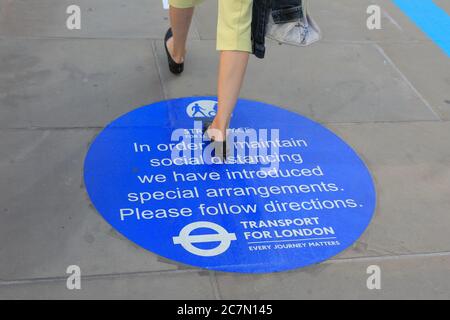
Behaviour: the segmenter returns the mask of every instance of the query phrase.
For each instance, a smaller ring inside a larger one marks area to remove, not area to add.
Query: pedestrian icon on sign
[[[217,113],[218,109],[218,105],[217,101],[211,100],[198,100],[191,103],[186,107],[186,111],[189,117],[198,119],[201,118],[210,118],[214,117]]]
[[[206,117],[205,113],[202,111],[204,111],[204,107],[203,109],[197,102],[192,108],[193,114],[192,112],[193,117],[197,117],[199,112],[203,117]]]

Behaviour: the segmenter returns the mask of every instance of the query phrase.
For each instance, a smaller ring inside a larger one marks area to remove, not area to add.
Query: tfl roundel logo
[[[237,239],[235,233],[229,233],[221,226],[212,222],[200,221],[186,225],[180,232],[179,236],[173,237],[173,244],[180,244],[184,249],[193,254],[206,257],[216,256],[222,254],[230,247],[232,241]],[[205,243],[207,242],[218,242],[219,245],[211,249],[201,249],[193,245],[195,243]],[[215,233],[196,235],[192,235],[190,233],[198,229],[209,229],[216,232]]]

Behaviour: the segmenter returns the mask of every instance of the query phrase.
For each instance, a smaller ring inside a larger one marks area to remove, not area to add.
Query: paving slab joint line
[[[69,36],[71,37],[57,36],[0,36],[0,41],[3,40],[124,40],[137,41],[137,40],[144,41],[163,41],[163,38],[159,37],[105,37],[89,37],[87,36],[83,37]],[[395,44],[424,44],[433,43],[433,40],[423,39],[399,40],[386,40],[382,41],[378,40],[342,40],[322,39],[318,44],[322,43],[333,44],[366,44],[370,45],[378,43]],[[201,38],[199,34],[199,39],[189,39],[189,42],[216,41],[216,39]],[[278,43],[277,41],[270,39],[266,39],[270,42]]]
[[[198,269],[176,269],[174,270],[145,271],[139,272],[118,273],[108,274],[103,274],[81,275],[81,280],[91,280],[112,279],[128,277],[138,277],[158,275],[179,274],[199,273],[204,270]],[[25,284],[43,283],[50,282],[54,282],[67,281],[67,277],[61,276],[63,277],[54,277],[32,278],[24,279],[8,280],[4,280],[0,279],[0,286],[7,286]]]
[[[325,125],[353,125],[376,124],[403,124],[426,123],[437,123],[435,122],[449,123],[450,119],[436,120],[431,120],[427,119],[421,120],[387,120],[365,121],[322,121],[315,119],[318,122]],[[72,130],[99,130],[104,129],[104,126],[78,126],[60,127],[38,126],[29,126],[27,127],[8,127],[0,128],[0,132],[3,131],[18,131],[27,130],[31,131],[36,130],[36,131],[51,130],[55,131]],[[165,101],[168,98],[164,98]]]
[[[37,131],[50,130],[57,131],[62,130],[60,131],[67,130],[95,130],[104,129],[104,127],[102,126],[78,126],[60,127],[34,126],[28,126],[26,127],[8,127],[0,128],[0,131],[21,131],[19,130]]]
[[[437,122],[441,123],[450,122],[450,120],[438,120],[425,119],[421,120],[386,120],[364,121],[348,121],[350,122],[342,121],[329,121],[323,122],[315,120],[318,122],[325,125],[354,125],[375,124],[411,124],[432,123],[437,123]]]
[[[421,93],[419,92],[409,80],[406,76],[396,65],[393,61],[380,46],[378,43],[373,44],[377,50],[396,71],[419,98],[431,112],[436,118],[437,121],[442,121],[442,116],[436,111],[434,109]]]
[[[322,43],[331,44],[357,44],[362,45],[385,44],[432,44],[433,42],[432,40],[424,39],[398,40],[378,40],[380,39],[372,40],[350,40],[340,39],[342,40],[336,39],[323,39],[313,45],[314,45]],[[279,43],[279,42],[275,40],[269,39],[269,41],[273,41],[277,43]]]
[[[327,263],[331,264],[355,262],[363,262],[384,261],[405,259],[422,258],[450,257],[450,251],[446,252],[423,253],[380,256],[364,257],[344,258],[327,260],[321,263]],[[199,273],[206,271],[202,269],[176,269],[174,270],[146,271],[140,272],[121,273],[111,274],[98,274],[81,276],[82,280],[87,280],[110,279],[128,277],[136,277],[160,275]],[[66,281],[68,277],[48,277],[46,278],[18,279],[16,280],[0,280],[0,286],[7,286],[25,284],[29,284],[51,282]],[[211,282],[211,272],[213,273],[213,277],[216,284],[217,292],[215,292],[215,297],[221,298],[221,295],[217,283],[217,273],[212,271],[207,271]],[[294,272],[303,269],[297,269],[290,272]]]
[[[396,28],[402,32],[403,32],[403,28],[400,25],[387,11],[383,9],[383,14]]]
[[[222,300],[222,296],[221,296],[216,274],[214,271],[209,271],[210,281],[213,289],[214,297],[217,300]]]
[[[347,258],[331,259],[323,262],[332,263],[342,263],[353,262],[376,261],[400,260],[419,258],[425,258],[446,257],[450,257],[450,252],[446,251],[442,252],[418,253],[410,253],[394,255],[375,256]]]
[[[18,35],[14,36],[6,36],[2,35],[4,36],[0,36],[0,40],[132,40],[130,41],[138,40],[142,41],[155,40],[163,40],[163,38],[159,37],[135,36],[136,37],[124,36],[49,36],[51,35],[43,36],[22,36]],[[192,40],[197,40],[196,38]]]
[[[151,41],[152,50],[154,58],[155,65],[157,70],[159,80],[162,94],[163,98],[163,100],[167,100],[168,99],[168,95],[166,91],[162,77],[161,67],[159,63],[157,62],[159,61],[157,51],[156,45],[155,41]]]

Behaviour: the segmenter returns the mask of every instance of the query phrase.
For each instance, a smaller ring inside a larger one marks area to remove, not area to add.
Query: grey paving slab
[[[157,69],[153,56],[151,42],[147,40],[107,40],[91,39],[87,40],[75,39],[68,40],[56,39],[9,39],[0,41],[0,128],[11,127],[45,126],[50,127],[71,127],[104,126],[116,117],[139,106],[160,100],[162,96],[161,86]]]
[[[380,46],[395,65],[402,73],[417,89],[427,102],[439,115],[443,119],[450,120],[450,57],[435,44],[415,43],[382,43]]]
[[[323,32],[323,41],[342,42],[362,41],[393,42],[426,41],[426,36],[412,25],[396,6],[392,4],[391,0],[347,0],[339,1],[315,0],[309,2],[309,6],[310,12],[321,28]],[[381,10],[381,29],[370,30],[367,26],[367,22],[369,15],[367,12],[368,7],[375,4],[379,6]]]
[[[0,227],[0,257],[0,280],[7,280],[56,277],[65,276],[67,266],[74,264],[81,266],[84,275],[168,270],[179,269],[176,265],[167,262],[133,244],[115,231],[96,211],[91,205],[83,185],[83,162],[89,144],[98,131],[91,130],[1,130],[0,135],[0,213],[2,220]]]
[[[431,41],[410,19],[409,17],[396,6],[392,0],[375,0],[374,3],[380,6],[382,10],[383,19],[382,24],[382,28],[373,39],[379,42],[423,42],[430,43]],[[392,38],[387,35],[391,33]]]
[[[216,284],[210,273],[188,268],[159,257],[135,245],[114,231],[92,207],[83,186],[83,161],[90,143],[101,127],[120,115],[138,107],[164,98],[215,94],[218,58],[215,48],[217,0],[207,0],[197,9],[190,37],[185,73],[179,78],[169,73],[161,39],[169,23],[160,0],[120,0],[76,1],[82,10],[82,30],[70,31],[65,27],[67,0],[16,1],[0,0],[0,217],[0,298],[83,298],[210,299],[217,297]],[[251,59],[241,96],[278,105],[325,123],[353,147],[366,162],[376,182],[378,197],[376,214],[369,228],[351,248],[323,264],[286,273],[258,276],[216,274],[220,297],[231,299],[377,298],[450,298],[450,215],[450,122],[436,120],[450,120],[450,85],[448,57],[390,0],[310,0],[312,14],[324,31],[323,41],[307,48],[296,48],[269,41],[266,60]],[[73,264],[80,265],[84,277],[81,291],[70,291],[65,288],[66,267]],[[366,9],[369,4],[379,4],[383,10],[382,30],[371,31],[366,28]],[[382,272],[382,291],[371,291],[366,288],[366,267],[373,264],[380,265]],[[449,1],[434,1],[450,14]]]
[[[81,276],[81,290],[68,290],[66,286],[66,281],[49,281],[9,285],[0,285],[0,299],[158,299],[181,299],[185,300],[194,299],[214,299],[214,292],[209,274],[205,272],[190,272],[186,273],[170,273],[142,275],[127,275],[101,278],[97,279],[84,279]]]
[[[448,1],[444,0],[434,0],[435,4],[446,12],[449,13],[450,13],[450,3]]]
[[[332,44],[323,42],[306,48],[269,44],[267,51],[267,58],[263,61],[252,57],[241,93],[242,97],[258,100],[281,106],[293,111],[297,111],[322,122],[400,121],[427,120],[436,120],[437,116],[433,112],[421,99],[397,70],[380,53],[374,44]],[[191,41],[189,49],[189,55],[186,59],[185,73],[179,78],[170,74],[166,65],[162,42],[158,42],[158,56],[167,97],[173,97],[212,94],[216,94],[216,84],[218,55],[215,51],[215,42],[211,41]]]
[[[450,122],[420,122],[416,123],[394,123],[333,125],[329,127],[352,146],[365,161],[375,180],[377,192],[377,207],[375,215],[367,230],[355,245],[339,256],[339,258],[377,256],[419,253],[450,252],[450,234],[448,230],[450,223],[450,200],[449,196],[450,184]]]
[[[389,14],[392,21],[398,28],[402,33],[406,35],[407,39],[416,40],[424,40],[429,42],[431,41],[425,33],[417,26],[414,23],[411,19],[396,6],[392,0],[376,0],[376,2],[380,4]],[[444,10],[448,14],[450,14],[450,6],[448,1],[444,0],[433,0],[432,2],[440,8]],[[421,12],[420,14],[428,15],[429,20],[435,19],[427,12]]]
[[[323,32],[323,40],[335,42],[356,42],[373,41],[394,42],[417,41],[427,41],[426,36],[411,23],[398,8],[393,5],[390,0],[344,0],[340,1],[318,0],[309,1],[309,8],[311,16],[316,20]],[[216,39],[217,12],[217,1],[211,0],[205,0],[196,10],[195,19],[201,39]],[[369,16],[366,9],[373,4],[379,5],[381,10],[381,30],[369,30],[366,23]]]
[[[141,38],[162,39],[168,25],[168,12],[162,8],[162,0],[139,0],[135,1],[117,0],[98,0],[94,1],[84,0],[71,1],[67,0],[12,1],[8,0],[0,0],[0,36],[7,37],[71,37],[76,38],[80,37],[99,38]],[[69,30],[65,24],[69,16],[66,12],[67,7],[74,4],[79,6],[81,11],[81,30]],[[190,35],[197,39],[199,34],[194,30]]]
[[[195,24],[199,33],[200,39],[205,40],[209,40],[216,39],[217,28],[218,6],[218,1],[214,0],[204,0],[201,4],[196,7],[194,17]]]
[[[450,256],[444,256],[433,256],[396,258],[383,260],[330,262],[291,272],[268,275],[260,275],[256,276],[244,275],[218,274],[217,279],[221,296],[225,299],[450,299]],[[368,290],[367,285],[368,274],[366,268],[375,264],[381,269],[381,290]]]
[[[380,0],[384,8],[388,11],[401,28],[402,33],[407,34],[419,39],[423,37],[426,41],[379,41],[380,46],[392,61],[404,75],[418,90],[424,98],[443,119],[449,119],[450,113],[450,102],[449,98],[450,86],[450,61],[448,55],[435,43],[429,39],[427,35],[416,26],[413,21],[389,0]],[[439,7],[450,15],[450,4],[446,1],[437,0],[433,2]],[[418,33],[423,36],[417,37]],[[426,15],[428,13],[424,12],[422,14]],[[434,19],[430,15],[429,19]]]

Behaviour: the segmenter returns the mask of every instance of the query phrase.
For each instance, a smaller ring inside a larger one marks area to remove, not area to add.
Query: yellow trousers
[[[217,35],[217,42],[216,46],[217,50],[231,50],[252,52],[251,37],[252,4],[252,0],[218,0],[219,7],[218,10]],[[204,1],[202,0],[169,0],[170,5],[176,8],[190,8]]]

